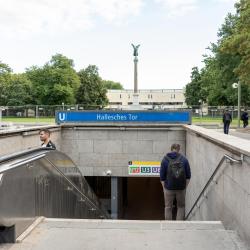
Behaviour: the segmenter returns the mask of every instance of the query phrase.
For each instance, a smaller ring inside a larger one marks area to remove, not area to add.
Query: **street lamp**
[[[239,80],[238,83],[233,83],[232,86],[234,88],[238,88],[238,128],[240,128],[240,113],[241,109],[240,111],[241,103],[241,84]]]

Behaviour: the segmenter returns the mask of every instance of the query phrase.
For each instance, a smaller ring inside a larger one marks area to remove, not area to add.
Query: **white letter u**
[[[66,113],[59,113],[59,119],[60,121],[64,121],[66,117],[65,114]]]

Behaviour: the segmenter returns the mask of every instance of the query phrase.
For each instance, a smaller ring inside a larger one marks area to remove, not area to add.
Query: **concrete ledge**
[[[20,243],[35,229],[40,223],[44,221],[45,217],[38,217],[23,233],[16,239],[16,243]]]
[[[96,219],[98,220],[93,219],[89,220],[90,219],[54,219],[46,218],[43,222],[47,222],[49,226],[54,227],[54,226],[64,228],[69,228],[77,226],[77,228],[91,229],[95,228],[96,229],[133,229],[156,230],[211,230],[220,229],[224,230],[223,224],[219,221],[160,221],[152,221],[130,220],[106,220]]]
[[[212,130],[193,125],[183,125],[187,132],[189,132],[197,134],[197,136],[200,136],[208,140],[213,142],[213,143],[221,146],[226,148],[230,151],[232,151],[236,152],[236,155],[240,153],[250,157],[250,141],[242,139],[238,137],[233,136],[220,133],[216,131]]]
[[[35,125],[31,126],[19,128],[4,130],[0,130],[0,137],[4,136],[8,136],[12,134],[18,134],[22,133],[23,135],[34,134],[34,131],[37,131],[43,128],[47,128],[51,130],[52,132],[55,131],[60,130],[60,126],[56,125],[40,125],[34,126]]]
[[[152,128],[159,129],[181,130],[179,129],[183,130],[183,124],[172,124],[152,123],[125,123],[127,124],[121,123],[108,123],[110,124],[104,123],[68,123],[66,124],[61,124],[61,127],[64,129],[68,128],[80,130],[83,129],[91,129],[95,130],[96,129],[100,130],[102,126],[105,130],[118,130],[137,129],[145,129],[149,128],[151,130]]]

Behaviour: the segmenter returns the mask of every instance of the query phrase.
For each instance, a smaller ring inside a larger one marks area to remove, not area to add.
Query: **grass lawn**
[[[4,122],[22,123],[45,123],[54,124],[55,122],[55,118],[44,117],[40,117],[37,119],[33,117],[26,118],[20,117],[3,117],[2,120]]]
[[[209,117],[192,117],[192,122],[195,123],[202,121],[203,122],[207,122],[218,123],[222,123],[222,118],[219,118],[215,117],[217,118]]]
[[[194,124],[198,123],[196,124],[203,123],[212,123],[223,124],[222,117],[221,118],[219,117],[192,117],[192,123]],[[238,121],[236,117],[235,120],[234,118],[231,124],[233,125],[237,125],[238,123]]]

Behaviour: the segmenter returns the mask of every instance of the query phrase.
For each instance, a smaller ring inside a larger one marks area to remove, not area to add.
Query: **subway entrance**
[[[158,177],[111,177],[89,176],[85,176],[86,179],[94,192],[110,214],[112,218],[118,219],[135,220],[164,220],[164,200],[162,188]]]

